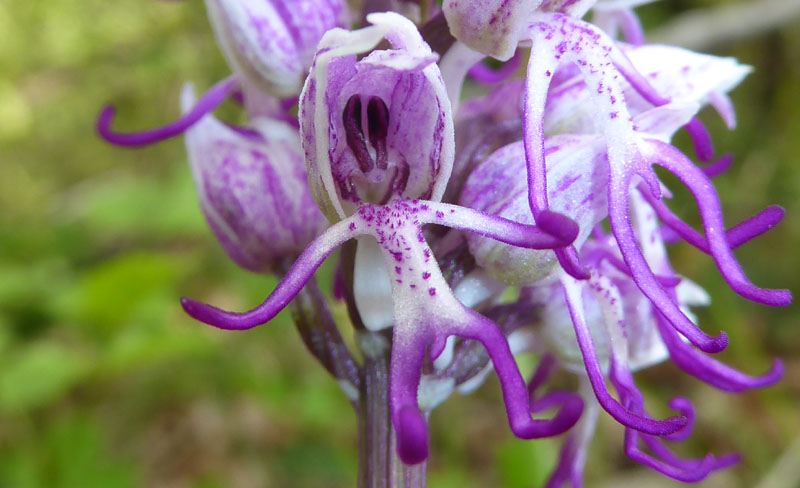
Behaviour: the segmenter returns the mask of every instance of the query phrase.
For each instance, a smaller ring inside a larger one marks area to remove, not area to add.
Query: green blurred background
[[[229,73],[214,42],[201,1],[99,0],[0,0],[0,487],[353,487],[356,474],[356,423],[349,405],[332,380],[307,356],[286,317],[247,333],[224,333],[196,324],[182,314],[177,299],[184,294],[241,310],[259,302],[276,282],[235,268],[207,230],[197,205],[182,142],[177,139],[144,149],[126,150],[107,146],[94,135],[94,120],[101,105],[110,101],[118,106],[118,130],[144,129],[177,117],[179,87],[191,80],[201,91]],[[678,269],[709,289],[715,303],[699,314],[706,331],[726,330],[732,345],[722,356],[728,362],[754,374],[765,370],[774,355],[786,359],[787,377],[776,388],[729,397],[663,364],[636,376],[656,413],[673,394],[694,399],[700,413],[693,441],[677,449],[684,454],[741,451],[746,459],[736,468],[711,477],[703,487],[800,487],[800,331],[796,307],[775,310],[750,304],[727,289],[708,257],[683,245],[673,249]],[[736,165],[716,182],[731,224],[773,202],[787,207],[788,219],[772,232],[736,252],[755,283],[799,290],[800,176],[800,21],[754,36],[708,44],[713,53],[736,56],[757,69],[733,94],[740,116],[739,130],[729,134],[714,113],[704,112],[720,151],[736,153]],[[433,454],[430,465],[430,487],[538,487],[555,460],[558,440],[526,442],[513,439],[507,427],[496,382],[490,380],[473,397],[454,397],[432,414]],[[622,452],[622,429],[603,415],[587,469],[587,486],[677,486],[627,460]],[[659,2],[641,10],[647,26],[659,26],[689,8],[721,6],[726,1]]]

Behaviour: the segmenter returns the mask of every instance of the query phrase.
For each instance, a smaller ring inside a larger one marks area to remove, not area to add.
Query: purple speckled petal
[[[722,275],[733,290],[740,295],[758,303],[771,306],[784,306],[791,303],[792,297],[788,290],[771,290],[758,288],[748,280],[731,250],[726,238],[721,206],[712,184],[699,168],[675,148],[667,144],[652,140],[647,144],[642,144],[642,151],[649,161],[665,168],[679,178],[689,189],[697,201],[711,255],[714,259]]]
[[[140,132],[130,133],[122,133],[114,132],[111,128],[111,123],[115,113],[114,107],[109,105],[103,108],[97,120],[96,129],[99,135],[108,142],[120,146],[137,147],[156,143],[181,134],[212,111],[229,97],[237,90],[239,83],[235,76],[230,76],[215,85],[197,102],[195,106],[176,121],[167,125],[158,128]]]
[[[544,143],[544,115],[549,88],[553,75],[561,64],[567,62],[575,64],[585,80],[590,96],[596,107],[597,117],[606,140],[611,170],[616,173],[633,171],[631,163],[635,160],[631,144],[633,129],[623,100],[622,89],[616,78],[613,62],[614,44],[598,29],[565,15],[555,14],[536,14],[529,28],[532,43],[531,58],[528,67],[524,117],[525,149],[528,167],[528,181],[530,206],[535,216],[548,207],[547,182]],[[571,260],[577,253],[558,252],[558,258],[567,271],[580,270],[580,266]],[[655,176],[640,172],[652,185],[656,185]],[[587,273],[581,272],[574,277],[585,279]]]
[[[633,175],[641,176],[654,194],[660,194],[660,185],[652,169],[641,160],[633,143],[636,139],[626,107],[622,100],[622,91],[615,75],[614,45],[603,34],[587,24],[563,15],[537,15],[530,29],[533,42],[531,57],[536,61],[529,63],[525,121],[525,149],[528,166],[528,179],[530,204],[534,215],[548,207],[545,158],[542,117],[547,89],[556,66],[563,61],[572,61],[577,65],[584,77],[601,119],[607,147],[610,172],[608,195],[610,223],[625,261],[642,291],[690,341],[707,351],[720,351],[727,345],[727,338],[723,333],[717,338],[711,338],[695,327],[670,299],[658,282],[641,253],[629,221],[628,210],[628,195]]]
[[[427,223],[438,223],[469,230],[480,227],[486,235],[507,240],[521,239],[508,235],[509,226],[518,224],[450,205],[433,202],[398,200],[386,206],[367,205],[360,208],[354,216],[341,223],[352,222],[352,232],[372,235],[379,244],[387,269],[393,270],[391,283],[394,319],[390,385],[392,420],[398,435],[398,451],[403,461],[410,464],[422,461],[427,455],[427,435],[425,420],[417,405],[417,394],[425,356],[429,348],[434,356],[450,335],[478,341],[485,346],[500,380],[512,431],[523,439],[553,435],[564,431],[577,421],[582,406],[573,401],[563,401],[561,411],[551,420],[534,420],[531,416],[527,388],[517,367],[505,335],[496,324],[467,308],[455,298],[423,236],[421,226]],[[525,243],[526,245],[538,245],[538,237]],[[522,225],[511,234],[517,234]]]
[[[544,401],[543,406],[561,406],[559,411],[552,420],[535,420],[530,416],[531,407],[527,387],[517,367],[506,337],[496,324],[466,307],[456,299],[442,274],[422,232],[425,223],[436,223],[475,232],[516,245],[553,247],[572,240],[576,232],[555,216],[544,218],[560,236],[554,237],[535,228],[464,208],[436,202],[397,200],[385,206],[364,205],[353,215],[337,223],[310,244],[269,297],[257,308],[243,314],[231,313],[184,298],[182,304],[187,313],[196,319],[222,329],[243,330],[268,322],[290,302],[325,259],[343,242],[360,235],[371,235],[378,243],[387,269],[392,269],[392,295],[394,318],[390,387],[392,421],[398,435],[398,452],[404,462],[411,464],[420,462],[427,457],[427,425],[417,403],[417,394],[424,360],[430,346],[433,357],[441,349],[450,335],[478,341],[485,346],[500,380],[512,431],[519,437],[530,438],[556,435],[569,429],[581,415],[582,403],[571,397],[552,396]]]

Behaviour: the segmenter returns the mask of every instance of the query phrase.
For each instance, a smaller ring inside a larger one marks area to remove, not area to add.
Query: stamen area
[[[350,170],[339,168],[339,186],[341,195],[359,202],[385,204],[394,196],[402,195],[408,181],[409,171],[408,164],[399,157],[390,158],[387,140],[389,131],[390,116],[389,107],[381,97],[355,94],[348,99],[342,112],[342,119],[347,149],[352,156],[357,167]]]

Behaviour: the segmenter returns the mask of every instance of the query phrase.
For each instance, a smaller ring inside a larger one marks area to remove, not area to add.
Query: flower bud
[[[560,136],[546,141],[548,190],[551,209],[573,219],[579,226],[580,230],[574,244],[579,249],[594,227],[607,216],[607,197],[608,171],[604,161],[606,155],[603,141],[594,137]],[[470,174],[460,197],[461,205],[521,223],[534,223],[529,206],[527,182],[525,178],[525,155],[522,142],[516,142],[498,149]],[[491,277],[512,285],[531,285],[548,277],[560,268],[553,250],[534,250],[517,248],[474,235],[466,235],[469,248],[476,261]]]
[[[346,6],[342,0],[206,0],[207,9],[219,43],[232,68],[245,78],[246,82],[260,90],[275,96],[288,96],[297,94],[313,58],[316,47],[323,34],[330,29],[344,24]]]
[[[300,98],[300,128],[312,195],[325,214],[332,220],[344,218],[364,204],[385,204],[398,198],[437,200],[441,198],[452,168],[454,140],[450,103],[433,53],[410,21],[394,13],[370,14],[367,19],[374,25],[355,31],[332,30],[324,36]],[[391,49],[375,50],[358,61],[356,55],[370,51],[385,38]]]
[[[264,273],[272,271],[280,261],[295,258],[326,226],[325,220],[311,199],[296,130],[284,122],[264,119],[255,121],[260,131],[243,133],[225,125],[211,115],[207,115],[186,132],[186,144],[201,206],[209,224],[229,256],[240,266],[251,271]],[[184,112],[194,104],[194,98],[191,88],[186,87],[182,96]]]
[[[443,11],[448,23],[450,30],[454,37],[474,50],[495,58],[505,61],[512,57],[529,20],[529,15],[539,7],[543,0],[484,0],[476,1],[454,0],[446,0],[443,4]]]

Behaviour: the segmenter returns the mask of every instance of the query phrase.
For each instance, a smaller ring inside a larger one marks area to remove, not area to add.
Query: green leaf
[[[78,352],[53,343],[40,342],[19,350],[5,359],[3,368],[0,372],[0,410],[9,412],[22,411],[46,405],[56,400],[77,384],[88,370],[89,359]]]

